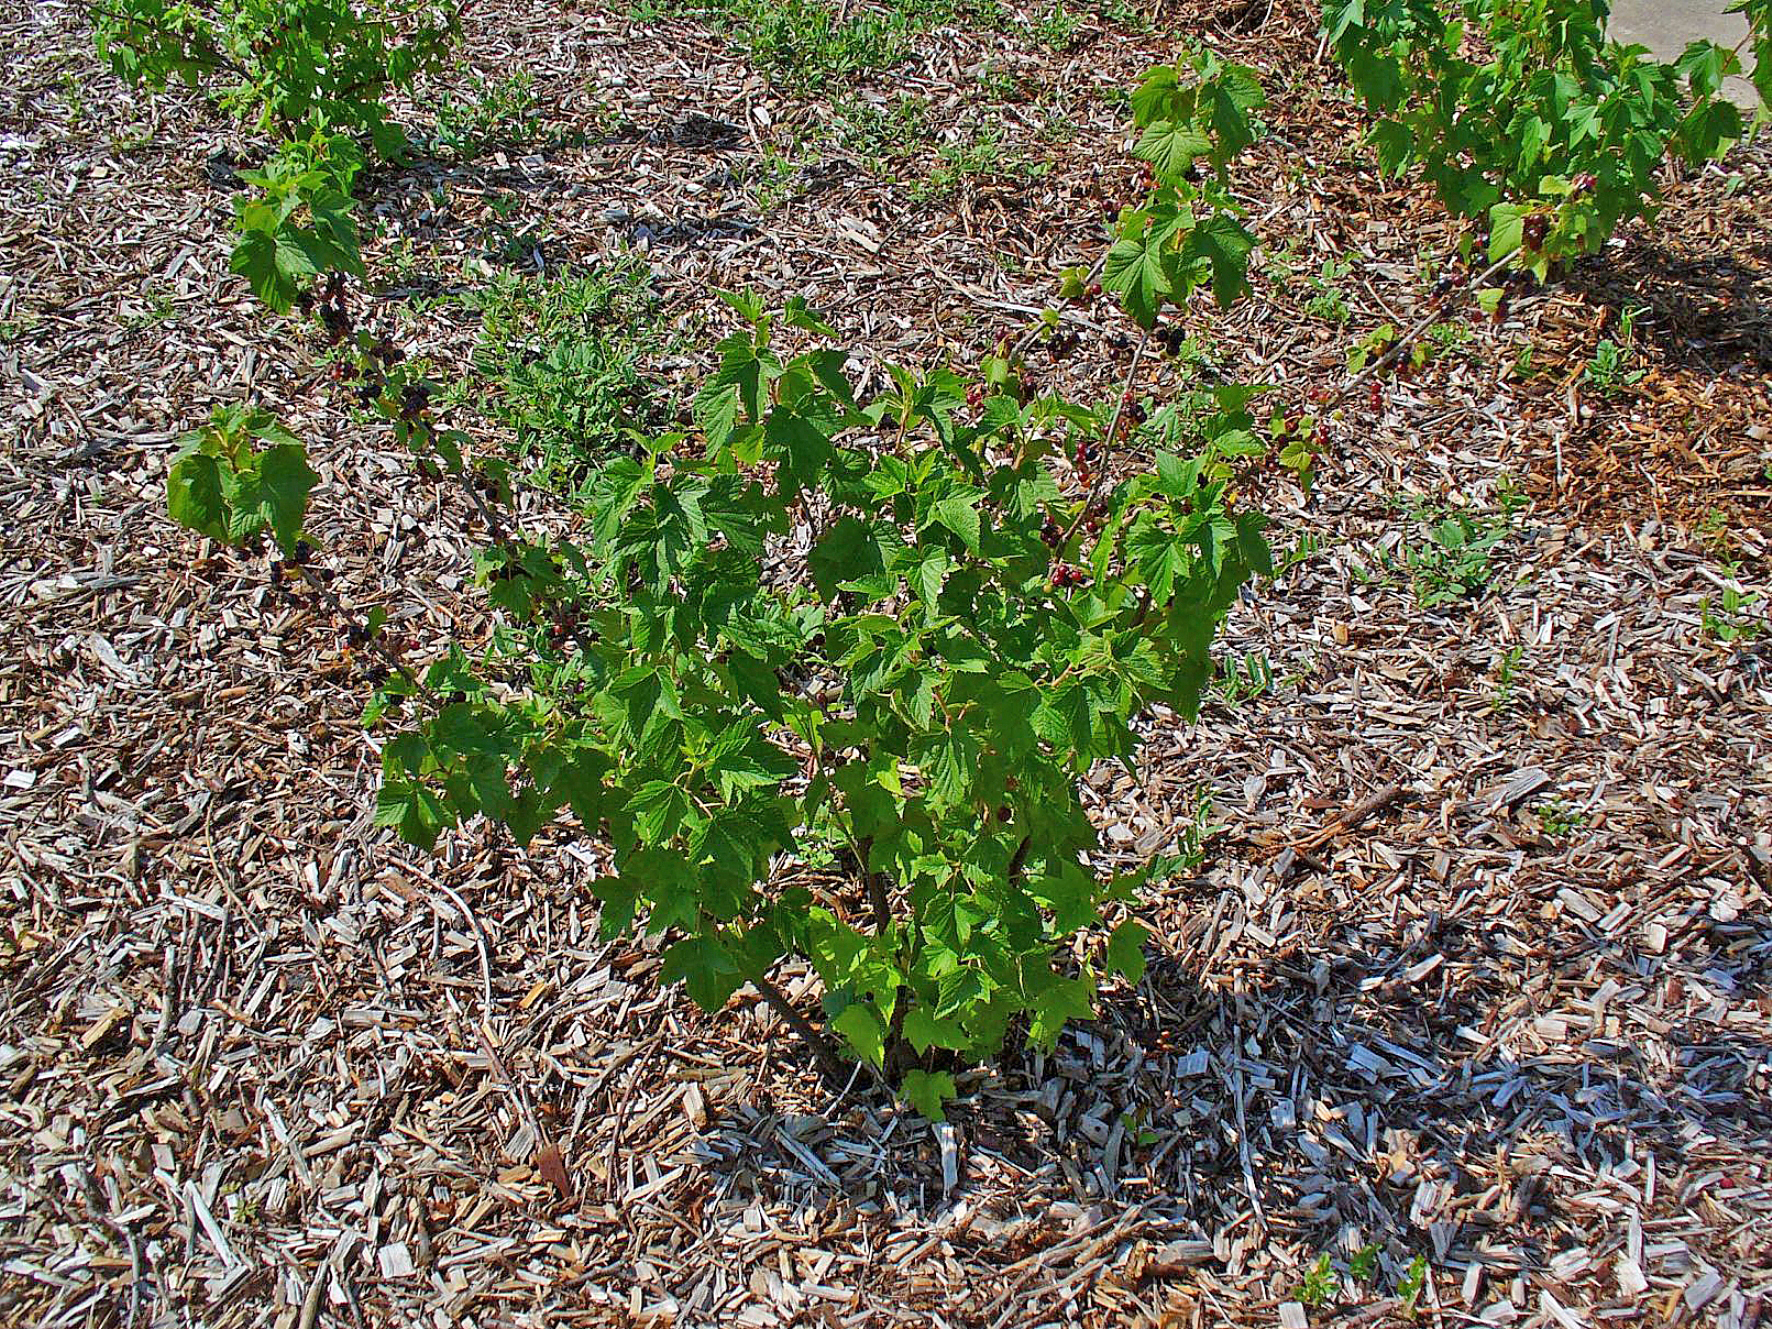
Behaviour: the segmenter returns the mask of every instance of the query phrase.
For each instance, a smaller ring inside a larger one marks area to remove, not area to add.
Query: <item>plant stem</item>
[[[1033,324],[1012,344],[1006,357],[1011,363],[1031,346],[1033,342],[1048,325],[1037,317]],[[1105,265],[1106,250],[1097,258],[1082,282],[1086,288],[1098,279]]]
[[[891,911],[889,898],[881,874],[866,870],[864,863],[864,873],[869,892],[871,905],[874,915],[877,934],[883,936],[889,931],[891,923]]]
[[[1114,443],[1132,385],[1152,336],[1152,328],[1143,331],[1135,348],[1098,461],[1096,471],[1077,514],[1059,541],[1059,549],[1063,548],[1085,521],[1107,472],[1110,451]]]
[[[1318,418],[1324,418],[1375,376],[1396,363],[1428,329],[1449,317],[1494,276],[1512,263],[1522,250],[1518,246],[1476,277],[1431,307],[1427,315],[1410,328],[1388,351],[1349,382],[1318,411]]]
[[[850,852],[855,861],[856,870],[861,877],[867,890],[877,936],[885,936],[891,925],[891,909],[889,896],[883,876],[869,868],[868,863],[872,844],[872,840],[856,836],[852,822],[845,813],[845,819],[850,837]]]
[[[434,703],[438,700],[435,693],[376,635],[366,633],[368,643],[372,650],[417,693]],[[347,610],[335,592],[306,565],[297,563],[294,568],[306,583],[337,617],[348,622],[357,623],[356,617]]]
[[[808,1046],[825,1074],[836,1080],[843,1080],[848,1069],[831,1042],[796,1009],[781,990],[765,976],[758,974],[751,981],[767,1003]]]

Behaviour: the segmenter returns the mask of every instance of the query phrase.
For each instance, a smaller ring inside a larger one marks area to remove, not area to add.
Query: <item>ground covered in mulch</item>
[[[327,376],[313,329],[264,315],[226,268],[233,171],[263,149],[195,96],[130,93],[101,70],[74,5],[7,0],[0,17],[0,776],[0,1321],[40,1325],[1113,1324],[1763,1322],[1772,1281],[1772,916],[1772,596],[1772,157],[1758,148],[1670,188],[1668,210],[1547,289],[1516,287],[1499,319],[1462,315],[1417,376],[1343,412],[1314,491],[1263,481],[1288,566],[1234,613],[1226,674],[1197,725],[1156,722],[1144,766],[1091,780],[1108,843],[1130,859],[1177,840],[1201,846],[1200,866],[1140,910],[1156,933],[1149,972],[1045,1058],[1018,1054],[961,1078],[962,1098],[939,1129],[860,1084],[835,1091],[744,993],[715,1018],[656,985],[657,947],[598,936],[594,846],[564,834],[522,856],[475,828],[421,856],[370,825],[377,758],[358,721],[365,685],[329,611],[168,523],[162,484],[177,438],[220,401],[272,403],[325,459],[315,518],[342,599],[392,605],[416,640],[485,632],[482,602],[464,591],[472,532]],[[641,253],[658,301],[644,373],[666,388],[696,379],[722,315],[713,286],[808,296],[867,358],[970,362],[1053,300],[1059,271],[1100,254],[1102,210],[1132,189],[1121,92],[1138,69],[1196,38],[1263,72],[1269,133],[1235,177],[1262,242],[1254,300],[1189,317],[1193,343],[1151,361],[1139,389],[1156,401],[1214,378],[1273,383],[1284,407],[1346,381],[1345,349],[1379,324],[1412,322],[1452,262],[1457,232],[1423,193],[1375,178],[1306,11],[1291,4],[1030,12],[917,32],[903,64],[806,91],[771,84],[718,29],[668,13],[490,2],[473,7],[457,92],[527,70],[543,123],[524,143],[377,172],[367,190],[380,230],[358,314],[460,381],[456,418],[496,442],[497,388],[472,377],[477,292],[505,271],[536,282]],[[1103,305],[1071,311],[1077,347],[1041,371],[1081,395],[1112,392],[1132,351],[1126,323]],[[920,129],[881,146],[881,118],[908,94]],[[424,125],[440,90],[423,89],[406,118]],[[1471,554],[1434,535],[1494,535]]]

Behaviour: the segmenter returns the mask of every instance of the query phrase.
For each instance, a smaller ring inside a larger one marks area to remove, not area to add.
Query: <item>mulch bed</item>
[[[1199,823],[1203,862],[1139,910],[1156,933],[1149,972],[1045,1057],[1017,1053],[964,1076],[950,1123],[935,1128],[861,1084],[833,1090],[751,995],[711,1018],[657,984],[657,945],[599,936],[595,849],[563,832],[523,855],[473,827],[420,856],[370,824],[378,757],[357,722],[364,685],[328,610],[268,585],[264,563],[207,547],[164,517],[163,476],[179,435],[217,403],[256,396],[282,412],[325,462],[315,516],[340,596],[400,607],[415,638],[484,632],[484,608],[463,590],[473,527],[353,415],[298,326],[265,316],[227,270],[230,169],[254,148],[194,97],[129,93],[99,67],[75,6],[5,0],[0,125],[0,815],[0,1320],[46,1325],[1109,1325],[1761,1323],[1772,1282],[1772,756],[1772,638],[1721,640],[1706,624],[1731,576],[1763,589],[1771,565],[1772,159],[1761,147],[1669,190],[1667,210],[1545,290],[1516,289],[1505,313],[1340,420],[1313,492],[1267,476],[1259,497],[1301,557],[1235,611],[1223,649],[1272,664],[1268,691],[1153,722],[1146,763],[1090,781],[1108,844],[1131,860]],[[467,61],[483,73],[531,70],[562,144],[375,175],[376,262],[403,275],[359,307],[449,374],[466,366],[477,329],[458,305],[415,302],[485,282],[492,193],[515,193],[542,242],[514,261],[554,272],[638,244],[686,346],[721,319],[711,286],[808,295],[868,357],[970,361],[1049,302],[1058,270],[1099,253],[1101,208],[1132,188],[1122,115],[1104,95],[1173,47],[1093,18],[1062,53],[1018,37],[940,29],[860,96],[927,95],[937,129],[963,137],[984,108],[1044,175],[973,179],[939,202],[869,174],[837,148],[795,167],[787,200],[763,212],[748,185],[765,153],[829,111],[776,93],[708,29],[582,8],[485,2],[472,10]],[[1354,258],[1346,328],[1301,312],[1305,284],[1262,276],[1254,300],[1189,322],[1228,379],[1274,382],[1285,404],[1345,381],[1345,347],[1379,323],[1412,321],[1457,238],[1428,198],[1373,174],[1300,5],[1159,10],[1158,31],[1203,38],[1264,73],[1272,133],[1237,176],[1267,253]],[[1478,594],[1425,610],[1410,581],[1428,534],[1399,503],[1488,510],[1525,495]],[[1131,342],[1106,307],[1076,312],[1081,348],[1041,371],[1079,394],[1112,392]],[[1637,305],[1633,381],[1602,392],[1584,367]],[[1373,1274],[1300,1289],[1323,1253],[1340,1268],[1370,1244]],[[979,69],[1013,68],[1024,99],[989,110]],[[654,373],[687,384],[706,367],[702,350],[662,353]],[[1154,357],[1144,389],[1161,400],[1183,385],[1181,364]],[[1398,1292],[1419,1256],[1426,1274],[1412,1312]]]

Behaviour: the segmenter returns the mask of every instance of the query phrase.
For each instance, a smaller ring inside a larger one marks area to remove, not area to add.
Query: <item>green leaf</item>
[[[799,768],[798,763],[786,753],[763,740],[749,725],[742,724],[736,728],[746,734],[748,741],[741,747],[719,753],[709,768],[709,773],[719,784],[722,797],[730,800],[738,791],[760,787],[774,787],[795,774]]]
[[[301,289],[300,283],[285,270],[276,237],[268,231],[247,229],[236,243],[230,257],[230,271],[246,278],[254,294],[276,313],[286,313],[292,308]]]
[[[1134,155],[1150,163],[1158,177],[1171,183],[1184,181],[1197,158],[1210,155],[1214,146],[1211,138],[1193,125],[1164,120],[1152,123],[1143,131],[1134,148]]]
[[[733,433],[737,420],[740,402],[739,387],[735,384],[711,379],[697,393],[693,401],[693,415],[696,423],[703,431],[711,447],[717,450],[725,445]]]
[[[1066,1022],[1072,1019],[1084,1020],[1093,1017],[1093,988],[1085,979],[1055,979],[1032,1000],[1032,1017],[1029,1028],[1029,1038],[1035,1045],[1049,1050],[1054,1046]]]
[[[1149,938],[1149,930],[1137,920],[1128,919],[1115,928],[1107,943],[1106,955],[1109,965],[1133,984],[1137,984],[1145,974],[1146,962],[1142,948]]]
[[[856,1054],[877,1069],[883,1066],[886,1026],[870,1001],[855,1001],[846,1006],[831,1022],[832,1029],[842,1035],[845,1041]]]
[[[278,543],[286,555],[293,555],[306,512],[308,497],[320,476],[309,466],[305,447],[294,442],[279,444],[263,454],[258,466],[258,480],[251,492],[253,501],[270,525]]]
[[[1250,291],[1247,275],[1248,258],[1255,245],[1255,237],[1233,218],[1219,214],[1200,219],[1188,237],[1187,255],[1203,258],[1210,266],[1213,293],[1219,305],[1227,308],[1239,297]]]
[[[688,796],[676,784],[663,780],[651,780],[642,785],[626,802],[625,809],[634,815],[636,832],[643,843],[650,845],[660,844],[672,838],[681,828],[689,807]]]
[[[840,583],[884,570],[884,559],[874,531],[859,519],[849,516],[837,521],[808,555],[809,570],[821,597],[827,601],[835,597]]]
[[[660,971],[660,984],[683,981],[690,998],[703,1010],[713,1012],[719,1011],[745,981],[744,975],[725,947],[709,936],[692,936],[676,943],[664,955]]]
[[[1490,235],[1488,251],[1491,263],[1497,263],[1523,246],[1525,218],[1537,210],[1533,206],[1514,204],[1497,204],[1489,210]]]
[[[932,1045],[952,1049],[966,1049],[969,1040],[962,1026],[952,1019],[938,1017],[926,1006],[919,1004],[906,1009],[903,1024],[903,1034],[919,1055],[925,1054]]]
[[[906,1072],[901,1087],[902,1094],[923,1117],[934,1122],[945,1121],[945,1103],[956,1097],[958,1092],[953,1076],[946,1072],[925,1072],[919,1068]]]
[[[944,526],[958,537],[971,553],[977,556],[981,551],[981,520],[975,499],[959,496],[941,499],[935,506],[935,514]]]
[[[220,466],[216,458],[194,450],[192,444],[171,466],[168,482],[168,511],[173,520],[194,531],[225,543],[229,542],[227,517],[228,506],[225,500]]]
[[[1120,294],[1129,315],[1143,328],[1153,328],[1161,305],[1175,290],[1161,244],[1147,227],[1141,234],[1121,237],[1110,249],[1104,265],[1102,284],[1108,290]]]

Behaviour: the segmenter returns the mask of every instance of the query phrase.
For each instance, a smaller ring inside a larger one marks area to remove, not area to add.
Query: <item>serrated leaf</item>
[[[267,520],[279,545],[286,555],[294,555],[305,515],[308,497],[320,476],[309,466],[305,447],[298,443],[280,443],[263,454],[257,467],[258,479],[251,496]]]
[[[1524,222],[1526,217],[1536,210],[1531,206],[1514,204],[1497,204],[1489,210],[1490,235],[1489,244],[1490,263],[1497,263],[1522,247],[1524,236]]]
[[[1149,930],[1137,920],[1129,919],[1118,925],[1110,936],[1106,948],[1106,957],[1110,966],[1133,984],[1137,984],[1143,977],[1146,967],[1146,960],[1142,948],[1149,939]]]
[[[859,578],[884,570],[884,560],[875,532],[861,520],[851,516],[837,521],[808,555],[808,567],[820,596],[826,600],[833,598],[842,582]]]
[[[229,540],[226,503],[220,466],[216,458],[193,450],[181,455],[171,468],[168,480],[168,511],[173,520],[194,531],[225,543]]]
[[[1197,158],[1211,155],[1214,144],[1209,136],[1191,124],[1162,120],[1147,125],[1133,149],[1135,156],[1150,163],[1156,175],[1167,183],[1178,183],[1185,180]]]
[[[1204,259],[1210,265],[1212,290],[1219,305],[1226,308],[1250,290],[1247,274],[1249,256],[1255,245],[1255,237],[1232,217],[1222,214],[1201,218],[1190,234],[1187,245],[1187,255]]]
[[[914,1069],[905,1073],[900,1092],[925,1119],[936,1122],[945,1121],[945,1103],[957,1096],[957,1088],[952,1075],[946,1072],[926,1072],[920,1069]]]
[[[709,380],[695,395],[692,405],[693,418],[706,437],[711,448],[717,450],[724,446],[735,430],[740,404],[739,387],[733,383]]]
[[[935,514],[944,526],[958,537],[971,553],[978,555],[981,551],[981,519],[975,500],[958,496],[953,496],[939,501],[934,508]]]
[[[1143,328],[1153,328],[1163,301],[1174,293],[1174,287],[1160,241],[1154,240],[1152,231],[1147,228],[1141,235],[1121,237],[1110,249],[1104,265],[1102,283],[1105,288],[1120,295],[1129,315]]]
[[[870,1001],[854,1001],[844,1008],[831,1022],[832,1029],[841,1035],[852,1050],[865,1061],[877,1068],[883,1065],[886,1027]]]
[[[933,1046],[959,1050],[965,1048],[969,1041],[963,1028],[957,1021],[936,1016],[927,1006],[913,1004],[905,1013],[903,1024],[903,1035],[920,1056]]]
[[[690,998],[703,1010],[713,1012],[720,1010],[745,980],[742,972],[727,949],[711,937],[693,936],[678,942],[665,952],[660,969],[660,984],[683,981]]]
[[[670,839],[680,830],[689,806],[687,794],[675,784],[664,780],[653,780],[645,783],[629,797],[624,807],[634,817],[636,832],[643,843],[650,845],[660,844]]]

